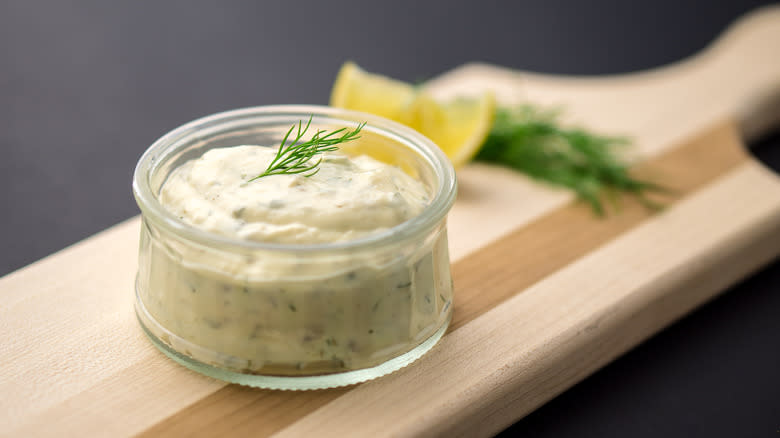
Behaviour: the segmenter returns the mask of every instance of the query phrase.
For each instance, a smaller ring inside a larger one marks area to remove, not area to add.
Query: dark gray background
[[[335,72],[345,59],[353,59],[367,69],[409,81],[429,78],[471,60],[542,72],[587,75],[634,71],[675,61],[699,51],[739,15],[767,1],[572,1],[501,2],[343,1],[294,2],[110,2],[0,1],[0,276],[138,213],[130,192],[131,169],[143,150],[165,131],[194,118],[230,108],[277,103],[326,103]],[[780,293],[780,263],[776,263],[649,341],[513,426],[510,431],[536,436],[780,436]],[[780,137],[774,136],[757,149],[761,158],[780,166]]]

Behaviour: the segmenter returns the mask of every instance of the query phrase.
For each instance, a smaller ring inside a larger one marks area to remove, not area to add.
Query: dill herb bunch
[[[582,199],[588,202],[599,216],[604,214],[603,199],[608,198],[613,199],[615,194],[622,192],[634,195],[648,207],[658,208],[644,196],[647,190],[661,190],[658,186],[632,177],[619,149],[629,144],[627,138],[602,136],[576,128],[564,128],[559,124],[557,111],[541,111],[527,104],[512,108],[498,108],[494,123],[484,144],[476,156],[476,160],[502,165],[522,172],[535,179],[572,190]]]

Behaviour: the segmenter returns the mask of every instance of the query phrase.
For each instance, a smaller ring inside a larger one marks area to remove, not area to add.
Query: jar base
[[[228,382],[257,388],[277,390],[314,390],[341,387],[369,381],[396,371],[412,363],[429,351],[443,336],[449,325],[449,320],[434,333],[419,345],[411,350],[374,367],[337,373],[307,376],[273,376],[258,374],[241,373],[205,363],[184,354],[172,348],[170,344],[183,345],[190,345],[195,349],[200,348],[177,336],[158,324],[148,312],[138,296],[136,296],[136,316],[144,332],[154,345],[167,356],[176,362],[192,370],[207,376]],[[169,338],[167,343],[161,337]]]

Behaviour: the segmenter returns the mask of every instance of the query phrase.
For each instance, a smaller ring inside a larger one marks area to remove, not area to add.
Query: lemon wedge
[[[424,91],[407,83],[376,74],[366,72],[352,62],[347,62],[342,67],[338,74],[332,90],[330,101],[331,106],[371,113],[399,122],[416,130],[429,138],[441,148],[456,168],[465,164],[473,158],[480,149],[492,126],[496,105],[492,93],[487,92],[476,98],[454,100],[447,102],[437,101]]]

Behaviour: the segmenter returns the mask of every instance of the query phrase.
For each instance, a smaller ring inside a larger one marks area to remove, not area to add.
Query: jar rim
[[[450,161],[438,146],[422,134],[399,123],[368,113],[316,105],[270,105],[242,108],[216,113],[191,121],[172,130],[155,141],[143,154],[135,167],[132,185],[134,196],[144,218],[150,220],[156,225],[180,237],[211,247],[288,252],[318,252],[351,251],[403,242],[430,231],[445,218],[456,198],[457,186],[455,171]],[[156,162],[162,161],[184,142],[197,137],[199,132],[243,119],[281,116],[295,117],[299,119],[324,118],[356,127],[363,122],[377,133],[404,145],[423,157],[438,179],[438,187],[429,204],[415,217],[385,230],[352,240],[336,242],[301,244],[284,244],[244,240],[203,230],[184,222],[162,205],[154,191],[151,182]]]

